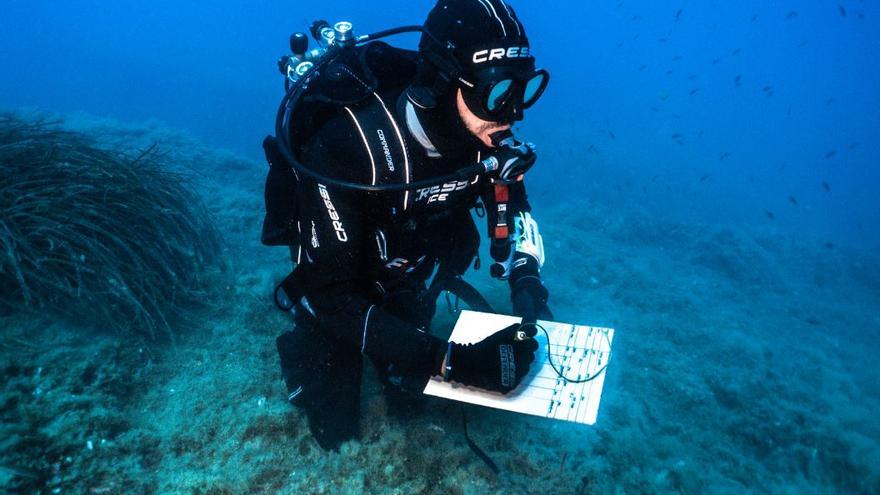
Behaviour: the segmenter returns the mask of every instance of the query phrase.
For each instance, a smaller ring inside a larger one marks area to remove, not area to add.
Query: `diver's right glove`
[[[522,317],[524,323],[533,323],[538,320],[553,321],[553,315],[548,305],[549,292],[543,284],[542,280],[537,276],[525,276],[517,279],[511,283],[511,298],[513,310],[513,315]]]
[[[538,330],[532,325],[524,328],[519,324],[514,324],[496,333],[477,343],[464,345],[450,342],[447,351],[443,376],[446,381],[454,381],[459,383],[505,394],[515,389],[527,374],[539,346],[534,337]]]

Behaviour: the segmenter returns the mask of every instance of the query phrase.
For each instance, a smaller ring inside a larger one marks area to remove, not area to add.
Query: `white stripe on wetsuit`
[[[514,24],[517,29],[518,36],[522,36],[522,31],[519,25],[519,24],[518,20],[514,17],[510,9],[504,0],[499,0],[500,2],[507,12],[507,13],[511,20]]]
[[[486,11],[489,16],[491,16],[492,15],[490,9],[489,11],[489,7],[484,3],[484,0],[477,0]]]
[[[403,150],[405,170],[405,181],[407,185],[411,182],[410,169],[408,158],[408,153],[405,142],[398,125],[385,103],[378,94],[374,92],[374,96],[378,99],[392,124],[400,141]],[[410,191],[406,190],[405,192],[403,209],[406,210],[407,208]]]
[[[380,228],[377,232],[375,237],[381,260],[387,262],[387,243],[384,232]]]
[[[422,146],[426,151],[427,155],[432,158],[436,158],[441,157],[441,155],[426,134],[426,133],[418,118],[411,100],[408,99],[406,106],[406,110],[405,121],[410,132]]]
[[[364,132],[358,120],[352,111],[347,107],[343,108],[348,112],[356,126],[361,136],[366,148],[368,154],[370,158],[372,169],[372,180],[371,185],[376,185],[377,175],[376,166],[375,161],[368,142]]]
[[[479,181],[480,177],[480,174],[477,174],[474,180],[470,183],[471,185],[475,184]],[[479,150],[477,153],[477,163],[479,163],[482,161],[481,158],[481,153]]]
[[[303,391],[303,387],[300,385],[297,389],[290,393],[288,397],[288,401],[292,401],[295,398]]]
[[[365,317],[364,327],[361,352],[363,354],[365,351],[366,342],[368,325],[369,317],[371,312],[375,306],[371,305]]]
[[[479,0],[484,6],[488,6],[488,8],[491,8],[491,15],[498,21],[500,25],[502,30],[503,36],[505,39],[507,37],[507,33],[506,29],[502,20],[498,15],[496,10],[494,6],[492,5],[490,0]]]

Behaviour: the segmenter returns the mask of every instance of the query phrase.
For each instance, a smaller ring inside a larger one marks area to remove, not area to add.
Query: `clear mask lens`
[[[513,84],[513,81],[509,79],[505,79],[500,81],[493,86],[488,96],[487,105],[487,109],[491,112],[497,111],[499,109],[503,106],[505,102]]]
[[[525,107],[528,107],[535,103],[540,96],[545,86],[547,75],[544,73],[538,73],[528,81],[525,87],[523,99],[523,103]]]

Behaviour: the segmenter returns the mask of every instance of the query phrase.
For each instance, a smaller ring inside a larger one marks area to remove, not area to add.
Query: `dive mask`
[[[543,69],[523,71],[522,67],[511,67],[497,66],[478,70],[472,78],[460,77],[459,81],[463,83],[462,94],[469,109],[481,119],[494,122],[510,122],[522,120],[524,110],[530,107],[541,97],[549,82],[549,72]]]

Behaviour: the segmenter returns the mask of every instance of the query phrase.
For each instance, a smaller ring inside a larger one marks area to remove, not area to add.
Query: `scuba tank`
[[[415,26],[386,31],[367,36],[355,37],[352,24],[344,21],[331,26],[327,21],[319,20],[312,23],[307,33],[295,32],[289,38],[290,53],[279,58],[277,66],[284,79],[284,95],[277,113],[275,135],[267,137],[263,143],[264,151],[270,166],[265,187],[266,214],[264,219],[261,240],[266,246],[289,246],[295,251],[299,244],[299,229],[296,196],[297,185],[303,176],[331,185],[335,181],[302,164],[298,158],[298,150],[327,117],[333,115],[338,108],[359,102],[381,87],[405,83],[404,77],[414,73],[418,55],[414,52],[394,48],[384,43],[367,42],[399,32],[419,31],[420,27]],[[388,65],[396,70],[396,78],[372,69],[370,65]],[[310,37],[317,43],[310,49]],[[412,70],[400,70],[402,66]]]

